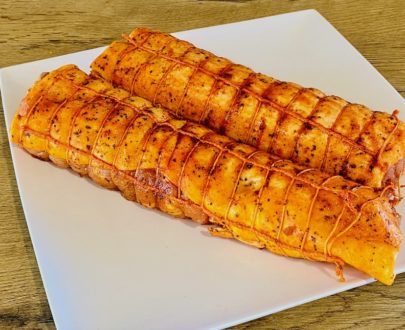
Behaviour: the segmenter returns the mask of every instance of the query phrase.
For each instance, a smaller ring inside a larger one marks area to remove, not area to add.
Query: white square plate
[[[127,201],[117,193],[100,188],[71,172],[37,160],[14,146],[10,146],[23,207],[46,291],[56,324],[59,329],[98,329],[173,328],[177,329],[218,328],[240,323],[371,282],[370,278],[348,267],[345,272],[347,281],[340,284],[334,273],[334,266],[277,256],[233,241],[210,237],[205,228],[188,221],[177,220]],[[174,34],[201,47],[283,80],[294,81],[306,86],[314,86],[328,93],[339,95],[353,102],[364,103],[375,109],[390,111],[396,108],[405,112],[405,102],[390,84],[315,10],[300,12],[183,32]],[[22,97],[41,72],[52,70],[64,64],[75,63],[88,72],[90,62],[103,50],[100,48],[1,69],[1,87],[5,114],[8,127]],[[405,248],[397,259],[396,273],[405,272]],[[398,210],[405,215],[403,202]]]

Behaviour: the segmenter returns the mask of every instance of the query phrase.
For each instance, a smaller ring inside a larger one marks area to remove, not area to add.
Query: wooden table
[[[243,20],[311,8],[315,8],[323,15],[385,76],[401,94],[405,97],[405,3],[399,0],[381,1],[362,0],[322,1],[313,0],[267,1],[185,1],[145,0],[133,2],[129,1],[76,1],[72,0],[20,1],[2,0],[0,4],[0,67],[31,61],[104,45],[135,26],[143,25],[171,32]],[[0,116],[0,328],[14,328],[35,329],[54,328],[52,317],[43,287],[21,206],[9,150],[2,110]],[[405,274],[399,275],[391,288],[378,283],[372,284],[310,303],[236,327],[240,329],[249,327],[272,329],[298,328],[323,329],[374,328],[383,329],[405,329]]]

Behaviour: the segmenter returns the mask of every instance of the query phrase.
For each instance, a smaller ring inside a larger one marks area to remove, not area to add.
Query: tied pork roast
[[[190,218],[202,224],[211,224],[210,231],[213,235],[232,238],[282,255],[336,264],[338,273],[342,275],[342,267],[345,262],[388,285],[394,281],[394,264],[402,239],[399,216],[392,207],[397,201],[393,185],[380,189],[364,186],[337,175],[332,175],[283,160],[251,146],[234,141],[192,121],[177,119],[168,110],[152,106],[151,102],[114,87],[107,81],[87,75],[72,64],[45,75],[33,85],[21,103],[12,123],[11,134],[12,141],[34,156],[88,176],[103,187],[119,190],[125,198],[162,211],[175,217]],[[395,120],[384,115],[392,131],[397,124]],[[371,115],[377,120],[381,115]],[[133,47],[124,43],[122,47]],[[332,142],[336,135],[330,135]]]
[[[139,27],[122,41],[113,42],[92,64],[92,74],[103,78],[117,86],[166,108],[179,117],[201,123],[218,132],[239,141],[308,167],[317,168],[329,174],[341,175],[362,184],[378,188],[393,182],[397,184],[404,169],[405,145],[405,124],[400,122],[395,111],[392,115],[371,110],[362,105],[350,103],[336,96],[329,96],[313,88],[305,88],[293,83],[280,81],[271,77],[257,73],[246,67],[217,56],[167,34]]]

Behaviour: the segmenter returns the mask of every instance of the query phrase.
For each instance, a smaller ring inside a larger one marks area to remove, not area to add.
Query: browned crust
[[[346,262],[388,284],[394,280],[393,267],[402,239],[399,227],[399,216],[392,207],[391,187],[380,190],[362,186],[338,176],[330,176],[315,169],[300,167],[288,161],[278,159],[247,145],[237,143],[226,137],[218,135],[203,126],[174,118],[164,109],[151,107],[150,101],[131,96],[125,91],[113,88],[106,81],[90,78],[74,66],[66,66],[52,72],[35,84],[25,98],[13,121],[11,133],[13,141],[37,157],[51,160],[63,167],[68,166],[82,175],[87,175],[103,187],[120,190],[126,198],[177,217],[189,217],[200,223],[210,222],[222,228],[223,236],[231,236],[243,242],[288,256],[336,263],[339,267]]]
[[[405,125],[398,120],[395,112],[391,115],[373,111],[362,105],[350,103],[336,96],[328,96],[316,89],[302,87],[293,83],[279,81],[217,56],[164,33],[143,28],[137,28],[124,41],[115,42],[92,63],[92,73],[157,104],[166,107],[178,116],[202,123],[222,134],[306,166],[317,168],[331,174],[338,174],[360,183],[376,187],[382,187],[390,182],[396,182],[403,171],[393,170],[405,156]]]

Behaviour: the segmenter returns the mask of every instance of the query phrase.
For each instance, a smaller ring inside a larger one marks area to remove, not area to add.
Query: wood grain
[[[26,62],[104,45],[136,26],[143,25],[171,32],[243,20],[311,8],[315,8],[331,22],[390,82],[401,94],[405,96],[405,7],[403,2],[398,0],[382,1],[357,0],[325,1],[318,0],[260,1],[187,1],[141,0],[136,2],[107,0],[103,1],[19,1],[3,0],[0,4],[0,67]],[[20,202],[10,155],[2,110],[0,116],[0,329],[16,328],[31,329],[53,329],[54,325],[36,262]],[[253,328],[268,329],[405,329],[405,274],[398,276],[394,285],[390,287],[375,283],[297,307],[235,327],[239,329]]]

